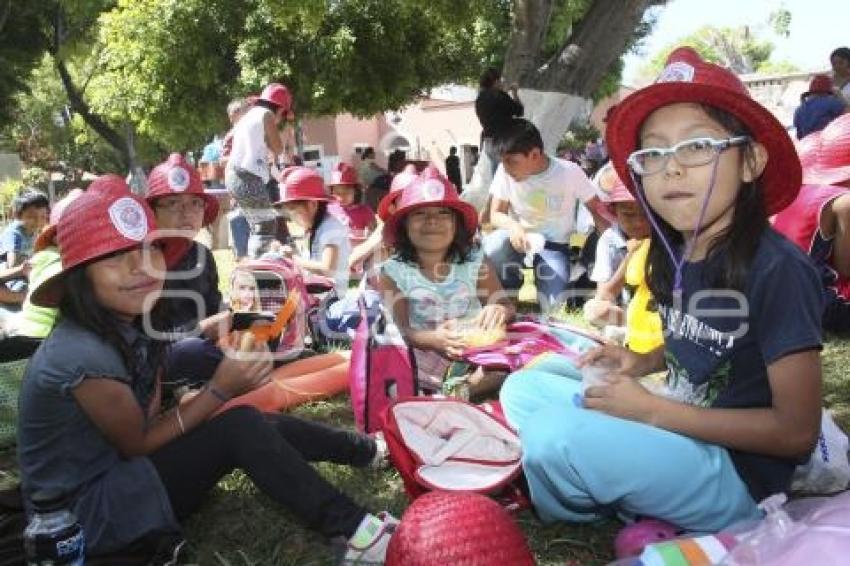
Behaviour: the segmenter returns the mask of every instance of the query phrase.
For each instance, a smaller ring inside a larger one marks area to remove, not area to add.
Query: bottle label
[[[84,554],[85,546],[83,529],[78,525],[73,525],[52,534],[44,533],[25,538],[25,548],[28,566],[41,566],[47,564],[69,566],[82,566],[84,562]]]

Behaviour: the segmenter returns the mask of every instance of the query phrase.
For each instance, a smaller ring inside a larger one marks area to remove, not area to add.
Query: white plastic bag
[[[848,462],[848,437],[836,424],[828,411],[822,410],[821,431],[816,445],[807,463],[797,467],[793,475],[791,488],[792,492],[811,494],[830,494],[846,489],[850,483],[850,462]]]

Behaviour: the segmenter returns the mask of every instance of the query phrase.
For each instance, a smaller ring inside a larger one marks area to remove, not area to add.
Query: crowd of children
[[[809,455],[820,428],[822,330],[850,329],[850,119],[844,114],[795,146],[782,125],[752,98],[734,73],[705,61],[690,47],[673,50],[657,82],[628,96],[609,115],[606,141],[611,161],[591,182],[577,165],[546,154],[538,128],[523,118],[508,118],[490,143],[500,161],[490,188],[490,232],[482,234],[478,211],[435,166],[402,169],[375,210],[364,203],[362,176],[378,173],[372,163],[337,165],[328,183],[309,166],[272,167],[281,150],[277,127],[292,107],[287,87],[272,83],[249,109],[238,107],[228,151],[226,185],[252,229],[247,257],[286,261],[302,274],[326,279],[339,299],[348,295],[352,273],[374,290],[410,348],[419,384],[426,394],[444,391],[450,366],[461,360],[475,335],[504,331],[517,316],[516,294],[528,269],[533,275],[542,314],[553,315],[565,304],[573,286],[571,237],[582,209],[598,236],[590,279],[596,285],[583,316],[610,339],[581,358],[578,367],[612,367],[603,384],[581,389],[574,361],[557,353],[477,392],[498,396],[523,445],[522,463],[532,505],[543,521],[590,521],[606,515],[659,518],[687,531],[710,532],[762,516],[757,503],[771,494],[788,490],[793,469]],[[21,394],[18,450],[24,496],[52,487],[74,496],[73,510],[85,529],[87,549],[93,556],[175,534],[225,473],[242,468],[261,491],[336,544],[344,563],[381,563],[397,521],[387,513],[370,513],[322,478],[308,462],[325,461],[364,467],[383,458],[383,440],[245,406],[219,411],[225,402],[268,384],[274,364],[261,334],[234,329],[234,317],[263,311],[262,286],[247,270],[234,273],[229,298],[221,295],[215,256],[193,238],[219,215],[219,202],[205,191],[197,171],[178,153],[151,170],[144,199],[133,195],[124,181],[109,174],[58,202],[48,218],[47,197],[30,191],[15,201],[15,219],[0,239],[0,304],[24,304],[3,344],[30,358]],[[282,215],[304,234],[299,240],[278,241],[272,225]],[[666,370],[662,389],[650,391],[637,378]],[[276,177],[280,195],[269,193],[266,182]],[[180,398],[183,384],[196,390]]]

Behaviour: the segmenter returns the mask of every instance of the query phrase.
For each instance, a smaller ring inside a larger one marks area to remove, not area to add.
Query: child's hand
[[[661,398],[654,395],[646,389],[635,379],[626,375],[619,375],[613,374],[606,378],[609,384],[589,387],[584,393],[584,406],[589,409],[597,410],[612,416],[650,424],[653,422]]]
[[[579,360],[577,364],[579,368],[589,365],[593,365],[603,360],[609,360],[617,364],[616,372],[633,377],[639,377],[647,373],[645,370],[644,356],[621,346],[615,345],[604,345],[593,349],[584,354]]]
[[[526,238],[526,232],[524,228],[517,223],[510,230],[510,241],[513,248],[520,253],[526,253],[528,246]]]
[[[472,320],[472,325],[484,331],[494,330],[505,326],[507,321],[508,311],[504,305],[496,304],[490,304],[483,307],[476,317]]]
[[[454,320],[449,320],[440,325],[434,330],[429,332],[426,341],[431,349],[436,351],[451,359],[459,359],[462,353],[465,348],[465,344]]]
[[[255,341],[251,332],[233,332],[220,340],[219,344],[225,355],[212,377],[211,382],[216,388],[233,397],[252,390],[266,383],[269,379],[268,375],[272,368],[272,357],[265,343]]]

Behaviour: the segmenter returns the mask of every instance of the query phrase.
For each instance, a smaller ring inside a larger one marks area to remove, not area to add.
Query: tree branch
[[[64,11],[61,5],[57,5],[53,20],[52,44],[47,49],[53,58],[58,73],[69,101],[70,108],[82,117],[85,122],[101,137],[118,152],[125,165],[130,166],[130,157],[128,144],[122,135],[116,131],[101,117],[91,111],[80,90],[75,83],[65,63],[60,54],[61,48],[68,35],[65,31],[65,18]]]
[[[664,4],[667,0],[595,0],[581,19],[574,26],[571,34],[564,42],[557,55],[532,75],[527,76],[527,86],[538,90],[562,92],[588,97],[594,92],[612,64],[622,55],[641,21],[646,10],[651,6]]]
[[[507,82],[517,82],[524,84],[528,78],[537,68],[540,55],[543,49],[547,31],[553,10],[553,0],[514,0],[513,5],[514,14],[511,32],[502,75]]]

